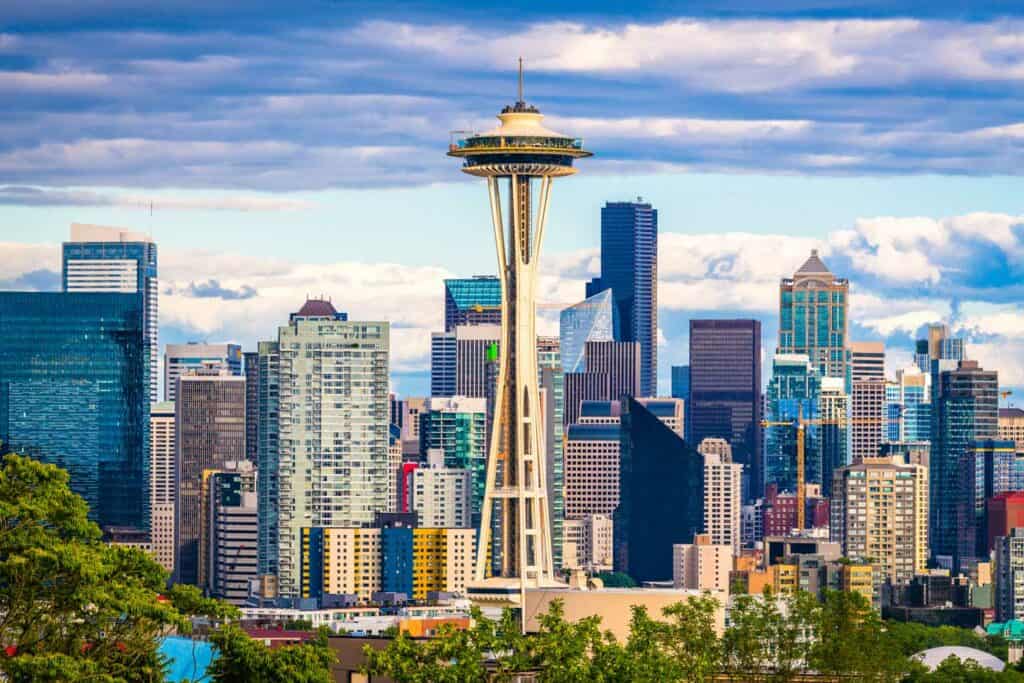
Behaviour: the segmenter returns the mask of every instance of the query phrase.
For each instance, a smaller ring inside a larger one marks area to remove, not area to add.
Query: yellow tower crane
[[[761,427],[794,427],[796,431],[796,462],[797,468],[796,499],[797,529],[805,529],[806,515],[805,447],[806,426],[837,425],[835,426],[874,425],[889,422],[891,418],[810,419],[804,419],[802,406],[799,406],[797,418],[791,420],[779,421],[762,420]]]

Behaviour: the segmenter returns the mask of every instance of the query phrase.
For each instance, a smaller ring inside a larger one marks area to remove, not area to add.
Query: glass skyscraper
[[[0,431],[3,450],[27,455],[69,470],[71,488],[89,503],[91,517],[103,526],[128,526],[147,530],[149,522],[149,490],[150,352],[143,297],[126,293],[73,293],[1,292],[0,301]]]
[[[547,461],[547,475],[548,505],[551,522],[551,531],[553,560],[556,567],[560,566],[562,559],[562,543],[565,511],[564,490],[564,422],[565,396],[565,373],[562,368],[560,339],[554,338],[538,337],[538,367],[540,388],[546,392],[544,406],[548,456]]]
[[[655,396],[657,391],[657,252],[658,212],[652,206],[638,198],[638,202],[609,202],[601,209],[601,275],[587,283],[586,294],[587,298],[611,288],[617,310],[620,333],[619,341],[639,342],[641,351],[640,389],[642,397]]]
[[[476,276],[471,278],[445,279],[445,332],[453,332],[458,325],[501,324],[501,289],[500,280],[495,276]]]
[[[156,404],[158,379],[158,303],[157,246],[148,236],[118,228],[74,223],[71,227],[70,240],[62,246],[62,290],[71,293],[132,293],[141,298],[149,360],[149,401]]]
[[[763,476],[760,459],[761,445],[761,323],[754,319],[716,320],[691,319],[689,329],[690,363],[688,367],[689,395],[686,405],[686,428],[690,444],[699,444],[706,438],[724,438],[731,444],[733,462],[744,464],[745,491],[754,499],[763,494]]]
[[[586,372],[585,353],[586,343],[590,341],[614,341],[618,335],[616,314],[611,290],[604,290],[579,303],[562,310],[560,316],[560,335],[561,365],[564,372]]]
[[[690,396],[690,365],[684,365],[682,366],[671,366],[671,397],[688,400]]]
[[[487,445],[486,440],[486,399],[458,396],[454,397],[434,397],[427,399],[424,409],[420,416],[420,436],[421,462],[428,462],[428,452],[434,450],[443,452],[444,467],[468,470],[471,474],[471,495],[472,523],[475,529],[479,527],[480,511],[484,493]]]
[[[803,354],[777,354],[773,361],[773,373],[767,389],[765,420],[772,422],[794,423],[799,415],[808,420],[819,419],[818,406],[821,390],[821,378],[815,365]],[[796,491],[796,442],[797,430],[789,424],[765,427],[765,484],[777,484],[780,491]],[[820,427],[807,426],[805,438],[805,479],[807,483],[821,484],[823,471],[821,448]]]
[[[835,277],[819,257],[817,250],[812,250],[811,255],[791,278],[784,278],[780,284],[780,321],[778,354],[806,354],[820,376],[840,377],[849,382],[848,364],[849,358],[847,332],[848,280]]]

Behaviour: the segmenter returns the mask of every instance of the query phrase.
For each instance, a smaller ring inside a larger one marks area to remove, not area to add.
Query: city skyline
[[[817,247],[832,270],[851,281],[851,340],[885,340],[890,349],[907,348],[925,323],[944,319],[962,330],[982,365],[999,368],[1005,385],[1024,392],[1024,329],[1020,304],[1024,253],[1017,185],[1020,97],[1020,47],[1006,45],[1023,20],[1016,10],[905,2],[887,5],[845,0],[823,8],[799,1],[777,11],[754,3],[693,3],[683,12],[586,6],[448,9],[442,20],[430,2],[407,7],[399,24],[369,5],[317,6],[284,15],[265,5],[243,9],[187,2],[187,19],[164,9],[140,13],[87,3],[68,13],[51,4],[17,8],[3,34],[0,90],[10,93],[11,125],[0,132],[0,253],[8,265],[0,289],[58,289],[60,265],[52,247],[66,240],[71,222],[114,225],[151,235],[161,248],[161,345],[198,339],[239,343],[247,349],[309,295],[325,294],[357,316],[394,320],[395,388],[404,395],[425,395],[430,333],[441,328],[442,279],[488,273],[494,250],[485,235],[453,243],[437,235],[478,235],[486,220],[485,200],[437,156],[452,128],[484,129],[490,105],[513,95],[515,59],[487,50],[468,57],[464,37],[508,32],[500,44],[525,58],[530,97],[601,152],[587,175],[562,190],[552,208],[540,293],[543,302],[566,306],[584,299],[584,283],[596,276],[602,203],[643,198],[659,210],[659,393],[668,394],[670,365],[686,364],[687,322],[692,317],[760,318],[767,355],[775,345],[774,287]],[[974,59],[971,64],[944,57],[954,36]],[[803,48],[757,38],[767,32],[792,36]],[[555,332],[556,311],[539,322],[541,335]],[[906,60],[887,45],[920,45]],[[708,42],[705,51],[689,48],[681,33]],[[889,374],[909,360],[894,358]]]

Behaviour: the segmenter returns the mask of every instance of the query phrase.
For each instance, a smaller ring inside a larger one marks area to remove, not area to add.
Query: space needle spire
[[[472,134],[453,142],[447,155],[463,159],[462,172],[487,179],[502,295],[502,312],[498,375],[474,579],[468,592],[492,595],[496,601],[516,605],[527,588],[557,585],[554,573],[546,476],[547,457],[539,395],[535,319],[539,256],[546,225],[553,178],[575,174],[574,159],[592,156],[578,139],[545,128],[541,112],[524,101],[522,62],[519,58],[518,100],[498,113],[499,126],[487,132]],[[492,538],[495,509],[500,537]],[[534,210],[534,193],[539,192]]]

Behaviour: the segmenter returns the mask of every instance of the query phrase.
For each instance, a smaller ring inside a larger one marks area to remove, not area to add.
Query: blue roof
[[[486,307],[496,307],[501,305],[501,287],[499,279],[495,276],[477,276],[472,278],[456,278],[444,280],[446,290],[459,309],[468,309],[478,305]]]
[[[210,642],[175,636],[171,636],[163,639],[158,650],[168,661],[167,675],[165,680],[170,683],[179,683],[186,680],[196,683],[207,683],[211,680],[207,675],[207,670],[214,658],[214,648]]]
[[[580,417],[609,417],[621,415],[621,409],[618,401],[597,400],[584,400],[581,402],[580,413]]]
[[[671,416],[675,414],[676,410],[676,400],[645,400],[642,405],[650,412],[656,416],[660,417]]]
[[[619,441],[621,432],[620,426],[616,424],[573,424],[568,426],[568,439],[573,440],[595,440]]]

